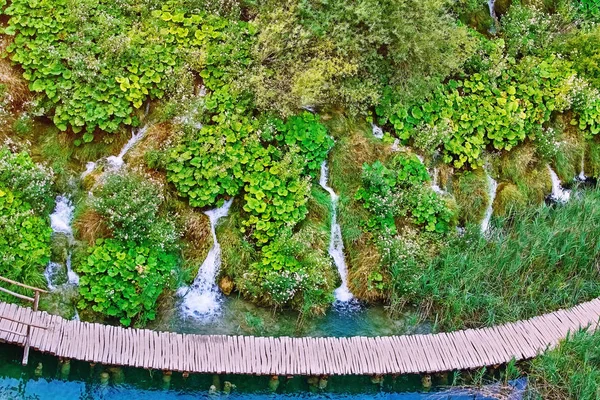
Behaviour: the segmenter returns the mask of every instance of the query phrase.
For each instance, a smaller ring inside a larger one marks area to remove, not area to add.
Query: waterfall
[[[72,257],[72,248],[74,241],[72,226],[74,207],[73,203],[67,196],[59,195],[56,199],[56,205],[54,210],[50,217],[53,236],[62,235],[66,237],[67,243],[67,254],[65,264],[67,276],[67,283],[74,286],[79,285],[79,277],[72,269],[71,261]],[[58,273],[62,270],[63,266],[59,263],[50,261],[48,264],[44,273],[50,290],[56,289],[55,283]]]
[[[481,224],[481,232],[484,234],[488,232],[490,226],[490,222],[493,212],[493,204],[496,196],[497,186],[497,182],[491,177],[486,170],[486,175],[488,186],[488,193],[489,201],[488,206],[485,213],[484,218]]]
[[[332,206],[331,221],[331,227],[330,242],[328,251],[334,262],[338,270],[342,283],[334,292],[336,300],[340,302],[348,302],[354,298],[347,285],[347,268],[345,260],[343,243],[340,225],[337,222],[337,214],[338,196],[331,187],[327,185],[328,177],[328,170],[327,161],[324,161],[321,166],[321,173],[319,182],[320,186],[330,194]]]
[[[488,0],[489,13],[494,22],[494,25],[490,30],[491,33],[495,33],[497,27],[499,22],[498,19],[495,9],[495,0]]]
[[[438,183],[438,179],[439,171],[437,167],[433,168],[431,187],[433,191],[441,195],[446,194],[446,191],[439,186]]]
[[[579,175],[574,179],[581,182],[583,182],[587,181],[587,177],[585,174],[585,153],[586,152],[582,153],[580,169],[580,172]]]
[[[219,219],[227,216],[234,198],[230,198],[221,207],[210,210],[205,213],[209,218],[213,244],[206,258],[198,270],[198,274],[194,281],[190,287],[182,287],[176,293],[183,298],[181,309],[182,313],[186,316],[197,317],[208,320],[218,315],[221,307],[222,296],[216,282],[216,277],[219,271],[221,264],[221,248],[216,235],[216,227]]]
[[[107,165],[110,170],[119,170],[124,164],[124,157],[145,135],[148,128],[147,124],[145,124],[140,127],[131,131],[131,137],[127,143],[122,148],[117,156],[112,156],[106,157]],[[88,162],[86,165],[86,170],[80,175],[82,180],[96,169],[99,160],[96,162]],[[146,118],[149,113],[150,108],[150,104],[148,101],[145,108],[144,119]]]
[[[551,179],[552,185],[552,192],[550,196],[550,199],[555,202],[564,203],[568,202],[570,198],[570,191],[563,188],[561,184],[560,180],[554,170],[548,165],[547,167],[549,171]]]
[[[123,158],[132,147],[143,138],[145,134],[147,129],[146,124],[138,129],[132,130],[132,134],[129,140],[123,147],[120,152],[117,156],[111,156],[107,157],[108,164],[112,170],[117,170],[121,168],[124,163]]]
[[[384,135],[382,128],[372,123],[372,133],[375,138],[379,139],[383,139]]]

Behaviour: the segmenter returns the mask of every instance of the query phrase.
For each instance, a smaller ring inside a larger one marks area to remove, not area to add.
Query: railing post
[[[27,327],[27,331],[24,348],[24,354],[23,356],[22,365],[25,366],[28,364],[28,360],[30,345],[30,341],[31,327],[29,324]],[[33,310],[34,312],[38,311],[40,293],[37,289],[35,292],[33,306]],[[33,314],[32,317],[30,318],[33,318]]]

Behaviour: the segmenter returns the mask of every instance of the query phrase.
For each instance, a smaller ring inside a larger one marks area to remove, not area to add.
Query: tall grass
[[[581,331],[563,342],[555,349],[537,358],[532,362],[530,374],[532,385],[536,392],[536,398],[548,400],[557,399],[595,400],[600,398],[600,331],[591,334]]]
[[[434,320],[444,329],[456,329],[496,324],[530,317],[546,312],[569,306],[600,296],[600,190],[586,192],[580,199],[575,197],[567,204],[554,207],[541,206],[536,209],[516,213],[509,217],[498,220],[492,238],[483,238],[476,227],[470,228],[463,237],[455,237],[424,268],[417,296],[409,301],[422,307],[426,315]],[[393,278],[399,287],[404,278],[398,270]]]

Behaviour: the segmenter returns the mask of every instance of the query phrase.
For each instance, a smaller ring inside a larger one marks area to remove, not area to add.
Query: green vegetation
[[[497,232],[488,240],[477,231],[470,231],[449,241],[443,249],[425,265],[420,277],[419,290],[407,300],[419,304],[431,304],[432,317],[442,329],[456,329],[501,323],[531,317],[547,311],[566,307],[600,296],[598,272],[595,267],[600,246],[600,233],[597,228],[600,218],[600,193],[591,190],[579,199],[575,198],[563,206],[554,208],[543,206],[537,209],[518,212],[497,221]],[[403,285],[405,277],[401,274],[393,278]]]
[[[497,0],[493,18],[486,0],[229,1],[155,0],[2,0],[0,77],[0,226],[7,233],[0,238],[0,274],[43,286],[42,271],[48,260],[66,261],[68,251],[58,238],[52,242],[48,218],[55,195],[65,193],[76,203],[72,267],[82,275],[78,305],[83,317],[106,317],[141,326],[156,318],[159,310],[174,309],[176,287],[188,284],[214,243],[205,212],[233,199],[230,215],[221,219],[216,234],[222,250],[222,267],[215,277],[223,291],[275,309],[292,308],[305,315],[325,313],[340,280],[328,251],[331,232],[332,198],[318,186],[319,168],[326,161],[330,171],[329,184],[338,195],[336,214],[342,232],[349,290],[360,300],[384,303],[393,314],[418,311],[444,329],[479,326],[527,317],[599,295],[595,267],[599,198],[593,191],[556,208],[540,206],[551,191],[550,166],[566,186],[582,171],[589,177],[600,177],[600,29],[597,2],[582,0]],[[131,129],[143,124],[145,137],[128,153],[120,170],[109,162],[129,137]],[[476,233],[491,199],[487,174],[498,182],[489,237]]]
[[[177,264],[177,258],[158,249],[136,244],[132,242],[123,243],[112,239],[97,239],[95,246],[88,248],[88,255],[84,262],[79,266],[79,271],[83,273],[80,282],[80,291],[81,299],[77,307],[83,308],[90,306],[93,311],[117,318],[124,325],[129,326],[134,319],[138,325],[143,326],[146,321],[156,318],[156,301],[166,287],[174,283],[174,269]]]
[[[600,368],[598,351],[600,342],[600,332],[588,333],[584,331],[580,331],[561,343],[556,349],[546,352],[532,362],[530,370],[532,385],[536,392],[534,399],[566,399],[589,400],[597,399],[600,392]]]
[[[40,287],[45,287],[45,282],[42,272],[49,260],[51,251],[50,242],[52,232],[50,228],[48,214],[53,202],[50,185],[52,178],[51,172],[33,163],[27,152],[13,153],[8,147],[0,147],[0,232],[0,274],[11,279]]]

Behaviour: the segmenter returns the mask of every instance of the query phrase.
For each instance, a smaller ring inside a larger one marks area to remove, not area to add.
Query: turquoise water
[[[66,365],[55,358],[35,352],[31,352],[29,366],[21,367],[22,349],[15,346],[0,345],[0,400],[44,400],[73,399],[90,400],[187,399],[212,399],[252,400],[265,399],[318,399],[347,400],[378,399],[418,400],[432,399],[443,400],[494,399],[492,393],[498,393],[495,387],[484,388],[483,392],[474,390],[445,389],[448,377],[433,376],[434,389],[424,393],[420,376],[385,377],[381,383],[372,382],[370,377],[362,376],[329,377],[325,388],[318,388],[315,381],[312,386],[306,377],[280,377],[276,388],[271,377],[263,377],[232,375],[205,375],[193,374],[186,378],[176,372],[166,378],[161,372],[130,368],[111,368],[98,365],[91,367],[89,363],[73,361]],[[228,395],[221,389],[228,385],[226,381],[236,386]],[[211,391],[211,385],[222,390]],[[521,398],[514,390],[515,399]]]
[[[433,330],[430,324],[419,321],[417,314],[407,313],[403,315],[392,317],[382,305],[360,306],[352,311],[331,309],[323,316],[300,318],[299,313],[288,310],[274,310],[257,306],[236,296],[224,299],[221,315],[212,321],[201,320],[188,317],[181,313],[176,302],[170,309],[163,310],[158,320],[150,324],[150,328],[184,333],[207,334],[279,336],[334,336],[338,337],[359,336],[377,336],[400,335],[410,333],[429,333]]]

